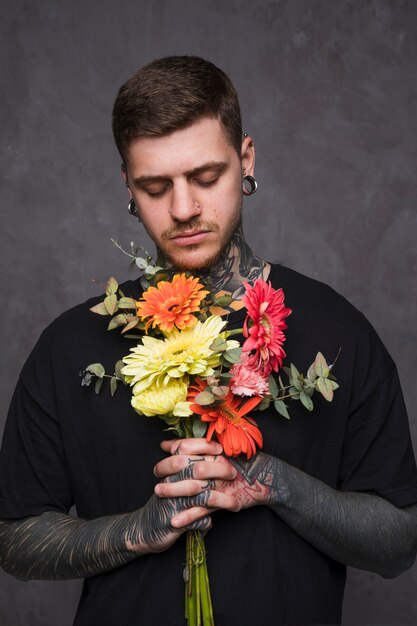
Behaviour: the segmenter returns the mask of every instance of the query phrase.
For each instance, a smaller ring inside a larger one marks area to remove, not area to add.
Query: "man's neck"
[[[235,231],[228,245],[218,260],[209,268],[196,272],[203,283],[214,295],[223,290],[232,293],[234,300],[239,300],[244,293],[243,282],[253,283],[258,278],[267,278],[270,266],[253,252],[244,237],[241,223]],[[158,250],[158,264],[172,272],[176,270]]]

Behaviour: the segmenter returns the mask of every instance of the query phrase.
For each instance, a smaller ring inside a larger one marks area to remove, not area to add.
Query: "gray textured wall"
[[[245,203],[245,224],[250,242],[269,259],[278,260],[331,284],[357,305],[372,321],[399,365],[410,415],[413,437],[417,441],[415,373],[417,369],[416,331],[416,296],[417,49],[417,2],[413,0],[257,0],[123,0],[79,1],[1,0],[0,22],[1,122],[1,244],[3,309],[1,323],[1,427],[18,372],[41,329],[61,311],[100,290],[90,279],[104,281],[110,272],[123,279],[127,263],[109,241],[112,236],[127,244],[132,238],[148,245],[138,225],[125,213],[126,195],[118,173],[119,159],[113,146],[109,122],[111,107],[117,88],[136,68],[159,55],[196,54],[212,59],[231,75],[241,96],[245,127],[256,139],[259,192]],[[350,571],[346,596],[344,624],[417,624],[416,567],[398,579],[389,582],[366,572]],[[0,573],[0,623],[4,626],[66,626],[71,623],[80,583],[20,583]]]

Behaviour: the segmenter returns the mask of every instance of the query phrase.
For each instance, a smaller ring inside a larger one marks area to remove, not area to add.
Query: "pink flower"
[[[268,393],[269,391],[268,379],[264,377],[261,373],[250,366],[250,358],[248,353],[242,353],[241,362],[238,363],[232,366],[230,373],[233,377],[230,382],[230,386],[233,393],[240,396],[262,396]]]
[[[275,290],[269,282],[258,279],[252,286],[245,282],[246,295],[242,298],[248,313],[244,323],[243,334],[247,338],[242,348],[244,352],[255,352],[248,358],[248,364],[251,368],[261,372],[265,379],[273,370],[278,371],[286,355],[282,345],[285,340],[284,330],[288,327],[284,319],[293,312],[285,306],[283,289]]]

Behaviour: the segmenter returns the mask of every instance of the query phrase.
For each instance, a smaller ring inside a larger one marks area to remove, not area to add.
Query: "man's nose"
[[[187,222],[192,218],[201,214],[201,207],[195,196],[195,190],[187,183],[174,185],[171,196],[171,206],[169,210],[172,218],[178,221]]]

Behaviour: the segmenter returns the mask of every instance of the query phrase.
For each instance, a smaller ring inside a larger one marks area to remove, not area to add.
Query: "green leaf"
[[[294,364],[291,363],[290,367],[291,373],[292,378],[297,379],[300,375],[300,373]]]
[[[290,387],[289,391],[288,391],[292,398],[292,399],[297,400],[299,399],[300,395],[300,391],[295,387]]]
[[[212,393],[217,399],[221,399],[225,397],[229,391],[229,387],[227,386],[218,386],[216,387],[212,387]]]
[[[202,406],[206,406],[211,404],[215,401],[215,397],[211,392],[206,390],[206,391],[201,392],[195,396],[195,402],[200,405]]]
[[[277,398],[274,402],[274,406],[277,412],[281,415],[287,419],[290,419],[290,416],[288,412],[287,407],[283,401],[278,399]]]
[[[99,394],[103,383],[104,378],[98,378],[95,384],[95,393],[98,394]]]
[[[223,353],[224,358],[229,362],[233,364],[240,362],[241,348],[233,348],[229,350],[228,350]]]
[[[148,267],[148,261],[145,259],[141,257],[137,257],[134,261],[136,265],[139,269],[144,270]]]
[[[278,386],[272,373],[269,377],[268,381],[270,393],[273,399],[276,399],[278,396]]]
[[[121,333],[123,334],[135,327],[138,326],[139,320],[139,318],[138,318],[131,321],[122,329]]]
[[[127,323],[126,315],[122,314],[118,314],[110,320],[107,330],[112,330]]]
[[[318,352],[315,359],[314,365],[317,375],[321,378],[325,378],[328,376],[329,372],[329,367],[324,357],[321,352]]]
[[[256,408],[257,410],[262,411],[268,409],[271,403],[271,398],[267,397],[264,397],[260,403]]]
[[[302,391],[303,389],[303,383],[297,378],[292,377],[290,381],[291,385],[297,389],[297,391]]]
[[[333,398],[333,392],[332,381],[329,381],[327,378],[319,377],[317,381],[317,386],[319,391],[327,401],[331,402]]]
[[[118,304],[119,309],[132,309],[136,310],[136,304],[133,298],[125,297],[121,297]]]
[[[122,360],[118,360],[115,365],[115,374],[117,378],[122,378],[123,375],[122,375],[121,371],[125,364],[124,363]]]
[[[314,381],[317,377],[317,373],[315,369],[314,363],[310,365],[310,366],[307,373],[307,377],[310,381]]]
[[[100,315],[109,315],[108,311],[104,304],[104,302],[100,302],[100,303],[90,308],[90,311]]]
[[[313,402],[309,396],[308,396],[304,390],[300,394],[300,400],[301,402],[308,411],[312,411],[314,407]]]
[[[106,295],[109,296],[116,294],[118,289],[118,284],[117,280],[113,277],[110,277],[107,282],[106,289]]]
[[[116,377],[112,377],[110,381],[110,388],[111,396],[114,396],[115,392],[116,392],[117,388],[118,381]]]
[[[209,347],[210,350],[214,352],[223,352],[227,350],[227,342],[221,337],[217,337],[211,344]]]
[[[227,295],[223,295],[218,297],[219,298],[214,298],[214,303],[219,306],[222,307],[228,306],[233,300],[233,298],[231,294]]]
[[[204,437],[206,433],[208,425],[207,423],[203,422],[200,418],[196,418],[193,422],[192,428],[193,434],[193,436],[197,438]]]
[[[86,371],[89,371],[100,379],[102,379],[105,373],[105,369],[103,365],[99,363],[94,363],[92,364],[91,364],[86,367]]]
[[[104,301],[104,305],[108,312],[108,314],[113,315],[116,310],[117,306],[117,297],[116,293],[111,295],[107,296]]]

